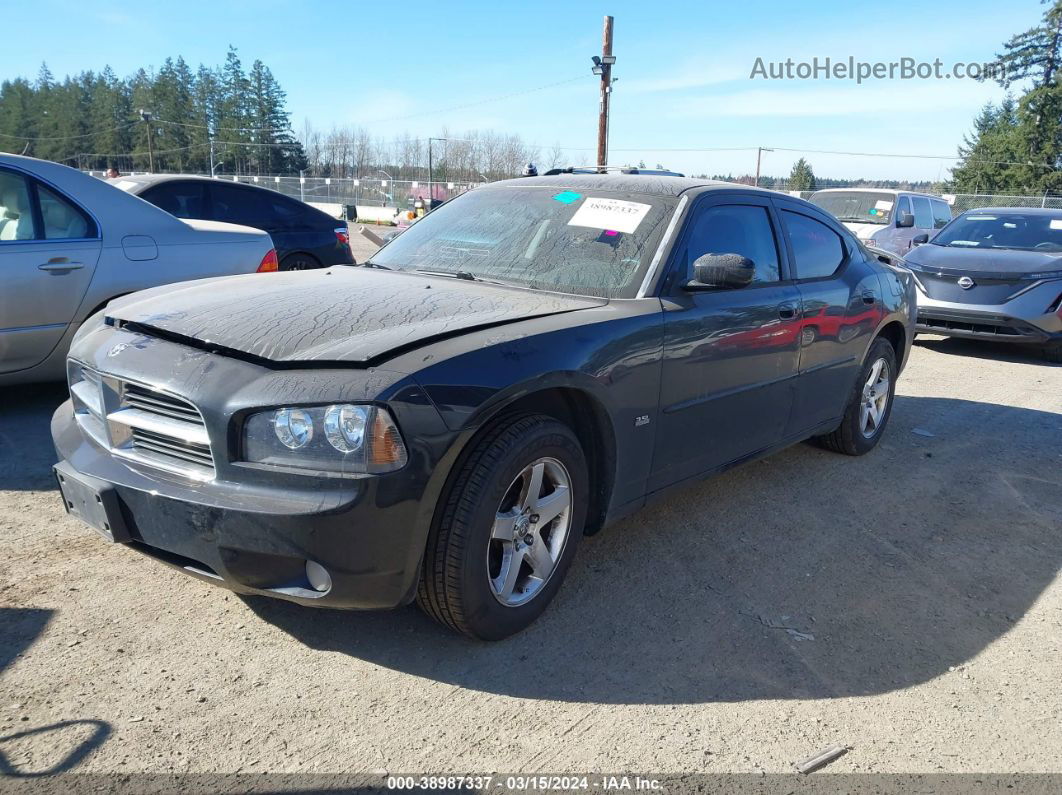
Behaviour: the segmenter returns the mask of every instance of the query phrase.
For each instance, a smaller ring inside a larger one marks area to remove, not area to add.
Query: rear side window
[[[924,197],[911,197],[915,219],[915,226],[919,228],[931,229],[934,228],[934,219],[929,199]]]
[[[42,185],[38,185],[38,194],[46,239],[77,239],[95,236],[93,225],[89,219],[80,209]]]
[[[205,187],[202,183],[192,182],[173,182],[162,184],[149,189],[141,195],[147,201],[179,218],[190,219],[206,219]]]
[[[276,215],[268,201],[268,195],[257,189],[240,187],[218,183],[211,183],[210,188],[212,196],[212,216],[214,220],[257,227],[267,224],[275,220]]]
[[[824,224],[807,216],[783,209],[782,215],[788,231],[795,261],[796,277],[803,280],[827,277],[836,272],[844,261],[846,254],[841,238],[834,231]]]
[[[0,170],[0,242],[12,242],[37,239],[37,235],[31,201],[30,187],[26,178],[19,174]]]
[[[932,200],[931,202],[934,221],[934,228],[939,229],[947,225],[952,219],[951,207],[945,202],[941,200]]]
[[[769,215],[766,207],[750,205],[723,205],[708,207],[692,224],[687,252],[687,278],[692,278],[693,261],[706,254],[738,254],[747,258],[755,264],[753,283],[766,283],[780,281],[779,259]]]

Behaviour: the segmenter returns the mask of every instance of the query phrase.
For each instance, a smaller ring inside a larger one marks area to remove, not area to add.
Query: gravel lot
[[[48,417],[65,396],[60,386],[5,389],[0,409],[0,776],[58,772],[493,772],[787,772],[796,761],[836,742],[852,748],[828,772],[1062,772],[1062,668],[1062,369],[1012,349],[921,337],[900,384],[891,424],[879,449],[857,460],[802,445],[687,490],[585,541],[557,600],[535,627],[508,641],[487,646],[453,636],[414,610],[366,614],[312,610],[269,600],[244,600],[102,540],[63,513],[52,481]]]

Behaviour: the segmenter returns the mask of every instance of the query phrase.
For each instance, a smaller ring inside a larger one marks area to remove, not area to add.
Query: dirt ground
[[[481,645],[452,635],[413,609],[367,614],[313,610],[267,599],[244,600],[103,540],[64,514],[52,481],[48,418],[65,396],[61,386],[5,389],[0,402],[0,775],[13,779],[61,773],[364,772],[439,773],[631,771],[777,773],[832,743],[850,746],[830,773],[1062,772],[1062,369],[1014,349],[921,337],[899,387],[891,424],[879,449],[860,459],[847,458],[803,444],[680,493],[583,542],[560,596],[535,627],[503,643]]]

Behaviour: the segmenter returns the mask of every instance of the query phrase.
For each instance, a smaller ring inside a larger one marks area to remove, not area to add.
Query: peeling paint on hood
[[[240,276],[199,281],[129,296],[109,305],[106,317],[136,325],[150,334],[152,330],[273,362],[326,361],[368,363],[395,352],[462,332],[607,304],[606,299],[542,292],[458,279],[354,267],[339,267],[334,269]]]

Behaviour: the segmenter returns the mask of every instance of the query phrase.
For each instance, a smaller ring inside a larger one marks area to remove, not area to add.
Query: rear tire
[[[316,269],[321,267],[321,263],[311,256],[306,254],[298,253],[288,254],[280,263],[279,268],[280,271],[288,271]]]
[[[879,337],[873,342],[855,383],[841,424],[833,432],[815,438],[816,442],[825,448],[836,452],[854,456],[863,455],[875,447],[883,434],[891,414],[894,396],[897,371],[895,351],[888,341]]]
[[[525,415],[500,422],[478,440],[443,497],[436,523],[429,535],[417,596],[418,606],[430,616],[457,632],[482,640],[500,640],[527,628],[546,608],[559,589],[583,532],[589,493],[589,479],[585,455],[571,429],[545,415]]]

